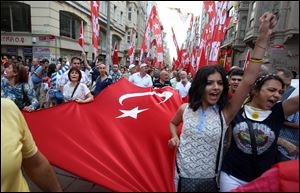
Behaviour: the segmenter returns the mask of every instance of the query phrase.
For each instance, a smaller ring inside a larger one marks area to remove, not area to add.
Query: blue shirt
[[[98,95],[102,90],[108,86],[113,83],[111,78],[109,77],[108,76],[105,80],[101,80],[101,78],[99,75],[96,81],[96,85],[95,89],[93,93],[94,96]]]
[[[31,88],[30,87],[28,83],[21,83],[14,86],[11,86],[6,78],[2,78],[1,81],[1,97],[4,98],[8,98],[15,102],[15,104],[20,108],[18,109],[23,109],[24,107],[29,105],[32,109],[36,109],[39,107],[39,103],[36,98],[34,90]],[[28,101],[31,104],[26,104],[24,100],[24,95],[27,95]]]
[[[123,77],[121,72],[119,71],[116,73],[115,73],[112,71],[110,71],[110,75],[113,82],[114,83],[121,79]]]
[[[249,120],[252,122],[253,128],[255,135],[257,147],[257,162],[253,164],[253,158],[249,131],[243,115],[244,108],[242,108],[236,116],[232,123],[233,128],[232,135],[233,140],[231,142],[230,148],[225,156],[222,168],[222,172],[223,171],[241,180],[249,182],[257,178],[263,173],[268,170],[276,163],[277,145],[277,141],[279,134],[280,129],[281,129],[285,119],[282,104],[281,102],[275,105],[272,109],[272,113],[264,120],[260,122]],[[259,171],[256,174],[255,171]]]
[[[34,72],[32,72],[31,77],[32,82],[35,84],[41,83],[43,79],[37,76],[36,73],[39,74],[41,74],[41,77],[42,77],[42,73],[41,73],[42,69],[42,66],[38,66],[35,70],[34,68]]]

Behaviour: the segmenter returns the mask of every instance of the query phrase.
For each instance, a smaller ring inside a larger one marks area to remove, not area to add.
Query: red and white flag
[[[130,60],[130,64],[134,64],[134,60],[135,44],[135,38],[136,40],[135,36],[136,38],[135,34],[136,30],[134,29],[132,29],[132,31],[130,43],[130,48],[128,50],[128,55]]]
[[[198,61],[200,61],[196,63],[198,64],[197,70],[206,65],[207,63],[206,50],[206,46],[203,46],[200,51],[200,56]]]
[[[210,24],[211,26],[209,27],[213,28],[213,34],[210,47],[211,47],[208,59],[208,63],[211,64],[218,64],[218,59],[220,51],[220,47],[222,42],[222,40],[228,27],[229,23],[231,19],[227,19],[227,8],[228,2],[226,1],[218,1],[217,6],[216,12],[214,18],[212,14],[212,18],[213,17]]]
[[[177,54],[178,56],[179,52],[179,48],[176,37],[172,26],[171,28],[173,36],[171,37],[173,37],[173,41],[176,48]]]
[[[206,12],[209,16],[210,20],[214,17],[216,13],[216,9],[215,2],[213,1],[203,1],[205,10]]]
[[[161,89],[145,88],[138,87],[132,84],[127,79],[123,79],[108,87],[96,97],[94,101],[83,105],[72,101],[55,107],[41,110],[30,113],[24,112],[24,116],[35,141],[39,149],[52,164],[83,178],[117,192],[175,192],[174,178],[175,158],[176,149],[170,149],[167,144],[170,137],[169,124],[175,113],[182,102],[178,92],[170,87],[165,87]],[[49,121],[47,117],[51,117],[54,121]]]
[[[163,39],[161,30],[161,26],[159,21],[158,18],[155,17],[153,20],[153,24],[154,36],[156,40],[156,53],[157,61],[160,62],[158,63],[163,62]]]
[[[100,1],[91,1],[91,11],[92,29],[92,43],[94,47],[94,52],[96,57],[98,54],[98,42],[100,37],[99,36],[100,31],[100,27],[98,19],[98,13],[100,5]]]
[[[79,44],[83,49],[84,43],[84,38],[83,25],[83,21],[81,21],[80,30]]]
[[[140,56],[139,65],[141,64],[143,56],[145,52],[148,52],[148,48],[147,46],[148,42],[150,45],[150,38],[153,26],[153,21],[155,17],[156,19],[156,6],[154,5],[151,10],[146,26],[146,30],[145,30],[142,43],[141,47],[141,51]]]

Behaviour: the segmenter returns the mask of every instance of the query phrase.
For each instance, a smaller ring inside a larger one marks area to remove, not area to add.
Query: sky
[[[171,8],[180,8],[182,13],[187,15],[187,13],[194,13],[194,19],[196,15],[197,16],[202,15],[203,5],[202,1],[156,1],[157,5],[158,14],[161,22],[164,28],[164,32],[168,33],[167,34],[166,37],[167,45],[170,50],[170,58],[172,62],[172,57],[177,58],[177,55],[175,46],[173,41],[171,27],[173,27],[179,47],[181,47],[182,43],[185,41],[186,37],[187,30],[190,24],[190,20],[191,16],[188,16],[185,23],[181,20],[178,12],[174,10],[168,9]]]

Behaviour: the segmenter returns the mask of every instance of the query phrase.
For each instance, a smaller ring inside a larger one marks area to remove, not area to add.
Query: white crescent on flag
[[[127,94],[123,95],[119,98],[119,102],[122,106],[123,105],[123,101],[130,98],[145,96],[155,95],[165,99],[161,102],[158,104],[164,103],[168,100],[173,96],[173,93],[171,92],[166,91],[164,92],[160,94],[161,93],[152,92],[136,93]]]

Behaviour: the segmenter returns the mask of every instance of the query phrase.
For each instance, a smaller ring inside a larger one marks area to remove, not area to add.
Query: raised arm
[[[271,34],[273,30],[277,23],[276,16],[269,12],[262,14],[259,20],[260,20],[259,35],[256,42],[250,62],[245,70],[242,82],[240,84],[235,94],[232,98],[228,104],[224,109],[224,114],[227,125],[232,121],[235,116],[240,109],[250,91],[251,87],[254,83],[260,70],[260,67],[262,63],[265,52],[268,46],[268,42]]]
[[[84,65],[88,70],[91,70],[91,68],[89,64],[88,63],[86,53],[85,54],[84,50],[82,50],[82,54]]]

